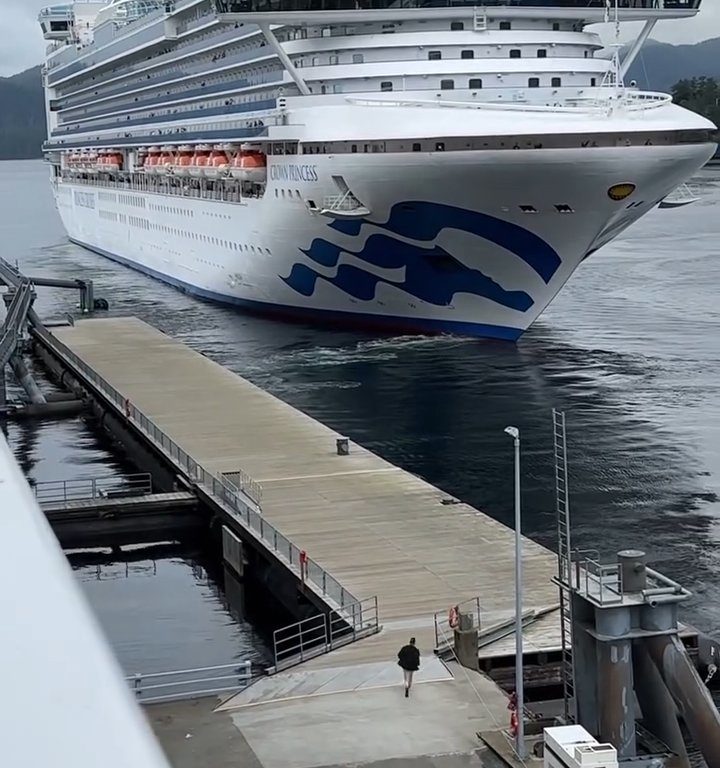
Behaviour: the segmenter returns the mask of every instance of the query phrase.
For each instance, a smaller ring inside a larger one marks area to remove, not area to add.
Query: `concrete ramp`
[[[229,711],[268,703],[336,693],[341,693],[402,685],[403,679],[402,669],[394,662],[378,662],[331,668],[284,672],[261,679],[248,688],[236,694],[219,706],[215,711]],[[434,655],[422,658],[421,669],[415,673],[413,685],[433,682],[452,681],[453,676],[443,662]]]

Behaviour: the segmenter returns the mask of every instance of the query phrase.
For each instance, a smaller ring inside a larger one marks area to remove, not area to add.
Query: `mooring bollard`
[[[336,445],[337,455],[349,455],[349,439],[346,437],[340,437],[336,439]]]

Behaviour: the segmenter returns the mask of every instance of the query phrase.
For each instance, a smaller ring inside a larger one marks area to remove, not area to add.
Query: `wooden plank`
[[[348,456],[337,456],[334,431],[188,347],[135,318],[84,320],[71,327],[53,329],[53,333],[204,467],[215,472],[243,470],[263,485],[263,515],[357,597],[378,596],[383,634],[333,652],[334,658],[374,661],[393,653],[412,631],[427,651],[434,643],[432,614],[463,600],[479,595],[486,624],[508,614],[514,606],[514,536],[510,529],[464,503],[446,503],[448,494],[353,443]],[[556,602],[557,591],[550,581],[556,569],[555,555],[527,538],[523,542],[525,574],[525,607],[539,610]],[[543,634],[537,642],[556,648],[559,642],[559,626]]]

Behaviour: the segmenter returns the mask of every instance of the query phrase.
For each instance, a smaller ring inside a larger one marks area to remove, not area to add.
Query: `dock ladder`
[[[558,568],[557,583],[559,588],[561,623],[562,664],[561,668],[562,676],[565,723],[570,724],[575,722],[575,681],[572,642],[572,628],[573,620],[572,609],[573,571],[570,529],[566,433],[564,412],[553,409],[553,428],[558,548]]]

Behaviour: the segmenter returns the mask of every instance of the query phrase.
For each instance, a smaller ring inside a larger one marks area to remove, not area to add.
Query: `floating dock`
[[[183,344],[136,318],[82,320],[73,326],[52,329],[51,335],[73,371],[87,377],[89,371],[120,395],[120,406],[135,420],[141,415],[202,469],[218,477],[230,473],[251,479],[255,497],[262,488],[261,517],[357,600],[376,598],[382,632],[310,662],[314,667],[391,660],[412,634],[425,651],[436,647],[434,615],[468,599],[478,597],[483,627],[513,616],[514,533],[504,525],[352,442],[346,455],[338,455],[336,432]],[[557,604],[557,589],[551,581],[557,567],[554,554],[526,538],[523,544],[525,575],[525,608],[540,613]],[[561,645],[557,612],[527,630],[529,650],[555,650]]]

